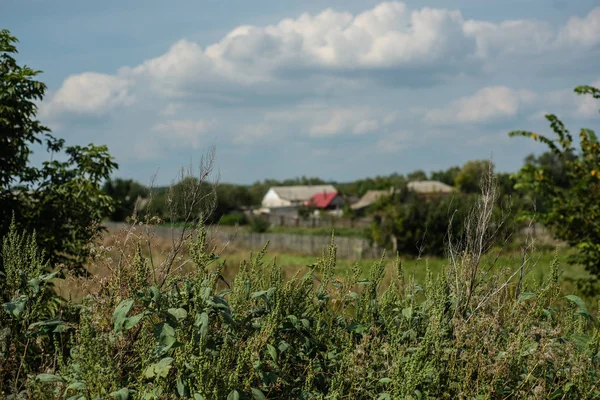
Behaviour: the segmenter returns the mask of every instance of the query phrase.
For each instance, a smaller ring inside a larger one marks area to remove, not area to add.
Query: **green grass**
[[[589,275],[581,265],[574,265],[567,263],[567,257],[574,252],[567,247],[559,248],[558,252],[546,250],[542,250],[526,255],[530,259],[525,270],[527,272],[526,279],[530,281],[541,282],[548,277],[552,260],[557,254],[559,262],[559,267],[562,272],[561,279],[561,285],[567,293],[578,293],[572,279],[586,279]],[[424,283],[428,268],[434,276],[439,275],[443,268],[449,261],[445,257],[425,256],[419,258],[411,256],[399,256],[407,273],[414,276],[416,282]],[[271,264],[276,261],[283,269],[286,276],[290,277],[298,271],[306,268],[316,262],[317,257],[315,256],[273,251],[268,251],[266,258],[267,264]],[[484,256],[482,266],[484,270],[490,268],[494,269],[507,268],[514,270],[521,265],[523,255],[517,252],[498,255],[493,251]],[[356,261],[338,258],[335,270],[335,276],[343,278],[355,263],[359,265],[363,277],[367,276],[372,265],[379,260],[373,259],[365,259]],[[233,277],[240,263],[249,258],[250,250],[236,249],[235,251],[222,254],[222,259],[226,261],[229,276]],[[387,257],[386,267],[389,273],[392,268],[395,258]],[[383,281],[384,286],[389,282]]]

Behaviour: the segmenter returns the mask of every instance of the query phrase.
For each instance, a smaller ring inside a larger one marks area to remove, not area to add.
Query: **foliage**
[[[254,216],[250,221],[250,228],[252,232],[259,233],[264,233],[268,231],[271,225],[269,221],[265,218],[258,216]]]
[[[59,272],[49,273],[48,262],[38,247],[35,235],[18,234],[14,219],[4,240],[0,255],[4,269],[0,274],[0,394],[24,392],[27,377],[49,366],[48,361],[55,354],[61,350],[60,344],[56,342],[62,332],[66,332],[69,328],[64,322],[56,318],[61,301],[53,294],[50,282]],[[67,313],[67,306],[63,309]]]
[[[8,232],[11,219],[13,215],[18,226],[31,232],[35,230],[38,242],[45,250],[51,264],[63,263],[80,268],[88,254],[86,245],[98,230],[97,223],[112,212],[113,200],[101,192],[100,185],[117,166],[105,146],[65,146],[65,140],[54,138],[36,118],[37,107],[36,102],[42,100],[47,86],[34,79],[39,72],[26,67],[19,66],[13,56],[17,51],[15,44],[18,40],[3,29],[0,33],[0,236]],[[37,145],[44,146],[53,155],[51,160],[43,162],[39,169],[29,164],[32,148]],[[67,159],[60,162],[57,158]]]
[[[600,206],[597,200],[600,193],[600,145],[594,131],[585,128],[580,130],[578,148],[571,134],[560,120],[553,114],[545,116],[557,137],[553,139],[533,132],[521,131],[510,132],[509,136],[525,136],[545,144],[552,153],[551,159],[561,161],[552,168],[536,160],[522,168],[517,177],[518,183],[516,187],[526,192],[534,193],[542,198],[542,208],[537,212],[542,221],[549,227],[557,238],[565,241],[579,249],[579,253],[574,257],[573,262],[584,264],[588,271],[596,276],[600,276]],[[590,94],[596,99],[600,98],[600,90],[586,85],[574,89],[577,94]]]
[[[456,178],[462,169],[456,165],[445,170],[435,171],[431,173],[431,180],[436,180],[451,186],[456,186]]]
[[[302,205],[297,208],[297,212],[299,217],[305,220],[307,220],[312,216],[314,215],[315,210],[318,210],[317,209],[313,204],[309,203],[308,205]]]
[[[148,198],[149,194],[149,189],[143,185],[133,180],[117,179],[106,181],[103,187],[103,192],[110,196],[115,202],[115,208],[109,217],[113,221],[125,221],[127,218],[132,216],[139,206],[139,200]]]
[[[277,263],[265,265],[265,249],[242,264],[232,282],[223,281],[223,264],[210,246],[203,225],[188,244],[193,270],[190,274],[164,275],[162,270],[151,271],[152,259],[142,254],[138,243],[124,240],[119,251],[125,258],[117,263],[109,259],[111,274],[101,281],[96,295],[87,297],[68,324],[69,329],[31,331],[31,345],[43,344],[44,363],[35,363],[36,357],[25,359],[27,373],[19,374],[16,385],[24,397],[44,399],[158,398],[233,399],[298,398],[302,399],[483,398],[496,399],[529,397],[575,399],[599,397],[600,339],[597,321],[580,297],[560,295],[558,265],[554,262],[550,278],[540,283],[511,279],[528,265],[513,269],[506,266],[476,276],[473,286],[464,278],[476,271],[477,255],[478,232],[485,236],[489,226],[484,211],[471,228],[471,237],[436,279],[430,273],[424,285],[418,285],[397,259],[391,284],[384,290],[382,283],[386,274],[384,260],[376,261],[365,278],[354,267],[338,279],[332,274],[336,266],[336,248],[334,242],[310,269],[286,282]],[[67,305],[62,305],[55,320],[61,326],[69,314]],[[4,303],[2,318],[12,318],[10,303]],[[14,393],[13,386],[3,386],[4,396]],[[50,343],[65,344],[58,351]],[[126,235],[136,237],[135,226]],[[32,277],[38,270],[30,269]]]
[[[238,213],[233,213],[225,215],[220,219],[219,223],[220,225],[229,226],[240,225],[238,226],[248,225],[249,223],[249,219],[247,215],[245,213],[237,212]]]
[[[491,161],[487,160],[473,160],[464,164],[456,176],[455,181],[456,186],[464,193],[480,193],[480,182],[490,168],[493,168]]]
[[[397,195],[389,197],[380,204],[380,210],[370,227],[370,236],[374,243],[386,248],[390,248],[403,254],[414,255],[424,254],[435,255],[444,255],[446,248],[447,236],[449,228],[459,236],[460,236],[472,198],[466,197],[457,198],[453,197],[441,197],[423,198],[409,191],[402,199]]]

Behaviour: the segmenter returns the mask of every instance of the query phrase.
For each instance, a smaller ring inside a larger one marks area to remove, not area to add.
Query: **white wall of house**
[[[281,207],[288,207],[292,205],[292,204],[289,200],[281,199],[277,193],[271,188],[268,191],[263,198],[262,203],[262,207],[272,208]]]

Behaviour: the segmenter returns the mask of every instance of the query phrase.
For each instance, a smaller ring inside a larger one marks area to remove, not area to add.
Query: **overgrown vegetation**
[[[510,136],[525,136],[544,143],[552,153],[547,157],[556,162],[552,168],[534,163],[525,166],[518,176],[518,187],[537,195],[543,200],[539,216],[546,225],[551,228],[556,237],[567,242],[578,249],[579,253],[573,257],[573,262],[582,264],[596,277],[600,276],[600,205],[597,200],[600,193],[600,144],[596,135],[592,130],[583,128],[579,132],[579,149],[576,148],[574,137],[556,115],[545,115],[557,139],[550,139],[534,132],[518,131],[511,132]],[[582,95],[590,95],[595,99],[600,99],[600,89],[588,86],[575,87],[575,93]]]
[[[100,289],[77,306],[48,295],[46,266],[33,240],[19,236],[14,225],[1,252],[10,284],[3,286],[1,392],[14,398],[134,398],[253,399],[276,398],[324,399],[465,398],[595,398],[600,396],[600,333],[598,323],[581,298],[561,293],[559,262],[553,262],[549,276],[541,282],[526,278],[532,264],[526,247],[520,265],[496,265],[484,256],[495,239],[493,186],[486,186],[486,192],[476,200],[460,240],[449,238],[448,261],[438,276],[428,273],[424,286],[417,283],[398,259],[390,284],[384,289],[385,259],[375,262],[365,278],[357,265],[336,278],[336,251],[334,241],[321,258],[304,273],[286,281],[278,264],[265,264],[266,249],[244,262],[230,283],[221,276],[224,267],[201,222],[195,235],[186,236],[193,271],[184,275],[174,266],[183,265],[178,244],[162,264],[154,266],[153,255],[145,256],[140,249],[152,242],[151,227],[132,227],[120,244],[120,260],[109,258],[102,249],[94,261],[110,268],[110,275],[99,283]]]

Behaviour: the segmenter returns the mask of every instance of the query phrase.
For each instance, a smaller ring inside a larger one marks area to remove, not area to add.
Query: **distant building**
[[[445,195],[455,192],[455,188],[439,181],[428,180],[426,181],[413,181],[408,183],[407,188],[415,192],[419,195],[425,197],[429,197]]]
[[[342,209],[345,202],[342,196],[337,192],[325,192],[318,193],[312,196],[312,198],[306,202],[306,206],[313,207],[322,212],[326,211],[331,214],[341,214]]]
[[[310,185],[308,186],[275,186],[270,188],[263,198],[261,211],[271,213],[291,213],[296,211],[298,207],[304,205],[315,195],[319,193],[338,193],[333,185]]]
[[[351,205],[351,209],[357,212],[363,212],[367,208],[376,203],[377,200],[384,196],[390,196],[392,192],[389,190],[369,190],[361,197],[359,201]]]

